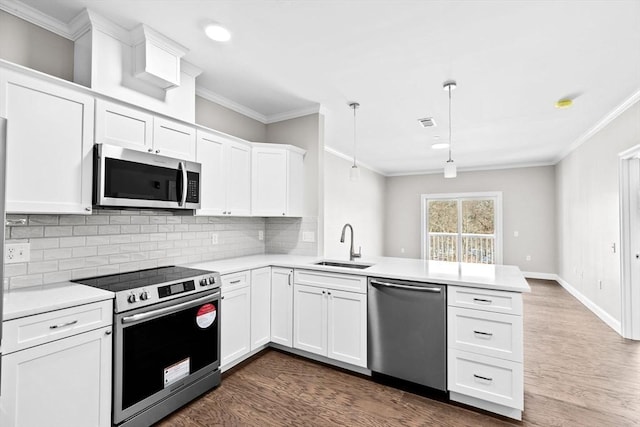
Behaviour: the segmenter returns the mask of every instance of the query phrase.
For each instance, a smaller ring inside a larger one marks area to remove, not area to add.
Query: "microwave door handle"
[[[181,161],[179,163],[179,169],[181,170],[182,174],[182,188],[181,201],[178,202],[181,207],[185,206],[186,202],[188,185],[187,178],[188,180],[186,166],[185,162]]]

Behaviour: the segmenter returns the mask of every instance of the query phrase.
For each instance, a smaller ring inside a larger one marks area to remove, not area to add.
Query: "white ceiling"
[[[460,170],[554,163],[602,119],[640,91],[640,0],[528,1],[309,0],[305,1],[278,0],[26,0],[22,2],[66,24],[85,6],[128,29],[143,22],[190,49],[185,59],[204,70],[197,85],[249,110],[266,121],[288,113],[321,107],[326,116],[325,145],[350,156],[353,152],[353,114],[347,102],[358,101],[358,159],[386,175],[441,170],[448,153],[430,149],[436,135],[447,140],[447,94],[441,87],[446,79],[457,79],[458,89],[453,92],[453,157]],[[204,36],[202,26],[212,19],[230,28],[233,40],[224,44],[213,43]],[[555,109],[554,101],[567,96],[574,98],[574,107],[564,110]],[[433,115],[438,124],[437,128],[420,128],[416,119]]]

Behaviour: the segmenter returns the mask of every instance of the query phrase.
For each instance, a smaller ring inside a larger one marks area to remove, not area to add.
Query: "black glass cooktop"
[[[166,266],[130,272],[73,280],[72,282],[78,283],[114,292],[124,291],[141,287],[149,286],[191,278],[202,275],[213,274],[213,271],[202,270],[176,266]]]

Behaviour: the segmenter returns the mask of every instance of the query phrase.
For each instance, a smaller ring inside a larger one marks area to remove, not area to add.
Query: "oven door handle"
[[[159,317],[163,315],[170,314],[192,306],[200,304],[204,302],[220,296],[220,291],[214,293],[194,300],[188,301],[175,305],[129,316],[123,317],[121,321],[123,325]]]

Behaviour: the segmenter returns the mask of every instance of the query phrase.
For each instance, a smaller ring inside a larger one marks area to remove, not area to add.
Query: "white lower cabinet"
[[[448,311],[448,387],[451,399],[520,420],[524,408],[523,391],[523,347],[522,296],[518,293],[449,286]]]
[[[250,276],[250,271],[240,273],[236,273],[222,276],[221,342],[221,369],[224,370],[233,362],[250,352],[251,343],[250,332],[251,297]]]
[[[78,427],[94,426],[101,427],[111,426],[112,311],[110,301],[103,303],[88,304],[71,309],[60,310],[61,316],[46,313],[4,322],[3,329],[22,332],[18,334],[8,333],[7,339],[35,333],[41,338],[44,344],[23,346],[12,343],[9,347],[17,350],[2,356],[2,388],[0,396],[0,425],[4,427],[30,427],[53,426]],[[94,323],[97,328],[86,331],[88,323],[85,314],[88,308],[94,308],[104,313],[104,318]],[[48,331],[57,331],[53,336]]]
[[[271,267],[266,267],[251,271],[251,329],[250,333],[251,337],[251,341],[250,350],[252,351],[269,343],[271,339],[271,302]]]
[[[339,287],[348,275],[296,270],[294,285],[294,338],[293,347],[302,350],[361,367],[367,367],[367,313],[366,280],[359,277],[353,278],[363,282],[360,292],[348,292],[331,288],[333,278]],[[312,286],[301,283],[322,283],[324,287]]]
[[[293,269],[278,267],[272,267],[271,278],[271,342],[288,347],[293,347]]]

